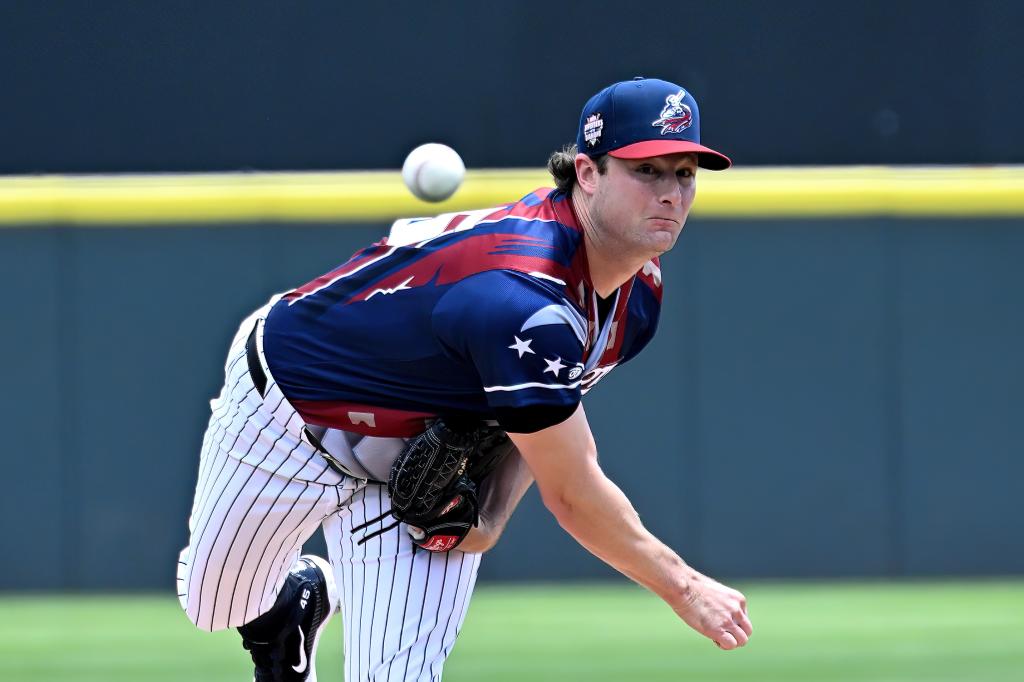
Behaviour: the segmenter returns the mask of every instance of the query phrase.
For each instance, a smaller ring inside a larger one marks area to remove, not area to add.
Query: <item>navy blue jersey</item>
[[[398,221],[387,239],[362,250],[338,268],[284,295],[269,313],[264,330],[264,350],[268,366],[283,392],[307,423],[378,436],[410,436],[422,432],[425,421],[441,415],[496,419],[508,432],[532,432],[568,418],[585,394],[604,374],[642,350],[656,330],[661,300],[661,271],[656,259],[617,291],[609,316],[599,325],[597,299],[589,279],[583,236],[568,196],[543,188],[514,204],[494,209]]]

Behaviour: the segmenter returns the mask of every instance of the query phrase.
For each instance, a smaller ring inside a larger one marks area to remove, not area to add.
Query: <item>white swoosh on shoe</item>
[[[307,660],[304,645],[304,634],[300,626],[298,629],[300,636],[300,660],[298,666],[292,666],[293,670],[298,673],[303,673],[307,667]]]

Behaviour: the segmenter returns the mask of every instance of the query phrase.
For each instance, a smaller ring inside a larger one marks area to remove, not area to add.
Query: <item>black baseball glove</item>
[[[455,548],[479,521],[478,485],[512,448],[507,435],[501,430],[476,424],[449,422],[439,419],[422,434],[409,441],[392,466],[388,483],[392,506],[389,513],[396,519],[396,523],[363,537],[361,543],[401,523],[406,523],[415,544],[430,551],[445,552]],[[352,530],[356,531],[382,519],[377,518]]]

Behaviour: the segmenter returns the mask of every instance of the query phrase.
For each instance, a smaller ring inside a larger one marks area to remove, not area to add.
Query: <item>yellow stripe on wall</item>
[[[551,185],[550,177],[541,169],[470,170],[461,189],[450,200],[434,205],[417,200],[405,189],[397,172],[350,172],[226,173],[83,176],[0,177],[0,225],[63,224],[98,225],[279,221],[377,222],[402,217],[492,206],[512,201],[538,187]],[[863,167],[739,168],[720,173],[702,171],[693,216],[735,218],[903,216],[907,217],[1024,216],[1024,167],[941,167]]]

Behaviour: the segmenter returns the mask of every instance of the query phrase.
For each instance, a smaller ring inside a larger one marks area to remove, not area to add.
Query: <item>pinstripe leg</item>
[[[271,608],[304,543],[327,516],[334,513],[350,497],[357,483],[337,473],[301,436],[302,421],[274,383],[267,387],[265,399],[254,388],[245,360],[244,343],[252,318],[241,326],[226,362],[224,391],[211,404],[212,414],[203,443],[196,493],[189,522],[190,543],[180,554],[177,570],[177,594],[189,618],[201,629],[216,630],[244,625]]]
[[[350,529],[387,510],[391,504],[383,486],[371,484],[362,488],[340,512],[329,517],[324,523],[325,535],[342,599],[345,652],[345,678],[347,682],[395,682],[440,680],[445,660],[453,647],[463,622],[475,582],[480,555],[458,552],[432,553],[414,548],[404,528],[400,527],[359,545],[364,530],[353,534]]]
[[[298,480],[253,466],[220,450],[207,454],[219,460],[213,470],[222,470],[221,476],[211,486],[207,502],[193,510],[190,544],[180,553],[178,569],[178,596],[190,619],[201,629],[216,630],[239,626],[254,619],[271,607],[288,571],[299,555],[303,542],[310,537],[326,516],[336,511],[339,503],[352,491]]]

